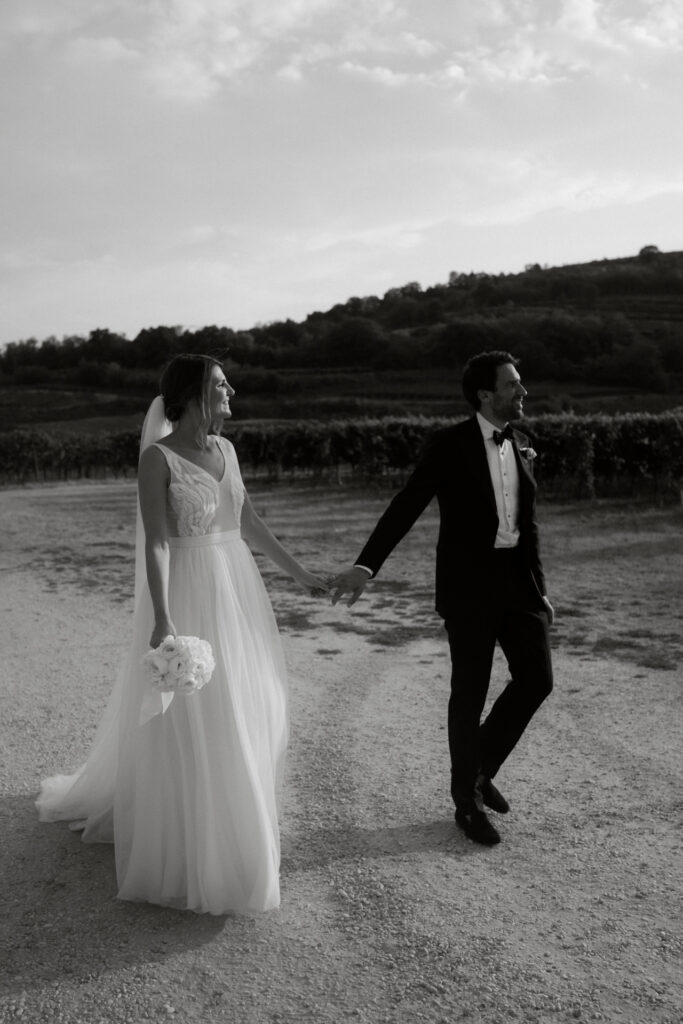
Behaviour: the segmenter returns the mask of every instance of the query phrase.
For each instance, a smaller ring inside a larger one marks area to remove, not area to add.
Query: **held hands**
[[[349,607],[353,605],[363,593],[366,585],[371,577],[365,569],[355,566],[339,574],[331,581],[332,597],[332,604],[335,605],[343,595],[348,594],[350,595],[346,603]]]
[[[311,597],[321,597],[328,593],[330,586],[331,578],[312,573],[301,569],[301,573],[296,576],[297,582],[308,592]]]

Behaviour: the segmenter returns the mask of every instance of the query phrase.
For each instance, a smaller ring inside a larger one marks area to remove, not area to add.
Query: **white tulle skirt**
[[[75,775],[53,777],[44,781],[37,804],[41,820],[67,820],[83,832],[84,842],[114,842],[119,897],[214,914],[263,911],[279,905],[279,839],[276,798],[288,735],[285,665],[278,630],[258,569],[238,531],[172,540],[169,592],[170,613],[178,634],[198,636],[211,642],[217,665],[212,680],[198,692],[187,696],[176,695],[167,710],[140,725],[140,710],[146,684],[140,663],[154,625],[149,591],[144,591],[136,611],[133,642],[93,742],[88,759]]]

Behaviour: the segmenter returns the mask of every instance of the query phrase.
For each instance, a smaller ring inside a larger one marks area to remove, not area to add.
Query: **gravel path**
[[[549,569],[561,585],[555,655],[556,689],[499,778],[512,803],[512,814],[496,819],[504,841],[493,849],[478,848],[455,829],[449,804],[445,723],[448,662],[443,632],[431,613],[431,527],[429,516],[391,568],[353,611],[321,605],[290,591],[286,582],[263,567],[284,635],[291,677],[292,739],[282,813],[282,907],[257,918],[212,918],[116,901],[112,848],[84,846],[65,826],[38,824],[32,801],[42,776],[76,766],[88,745],[124,646],[130,619],[130,483],[5,491],[0,496],[0,603],[3,631],[0,791],[2,900],[0,1021],[129,1024],[150,1020],[242,1024],[467,1022],[491,1024],[580,1021],[679,1024],[682,1019],[680,902],[682,866],[675,797],[681,793],[680,621],[637,591],[641,609],[624,607],[614,586],[628,562],[604,558],[605,536],[631,547],[631,576],[654,574],[662,601],[680,578],[670,555],[681,512],[656,513],[640,538],[598,517],[580,531],[596,543],[571,551],[577,520],[548,509]],[[282,491],[256,495],[279,536],[314,562],[336,564],[354,537],[351,553],[384,501]],[[493,695],[505,681],[504,665],[496,662]],[[599,621],[585,610],[602,593]],[[317,527],[306,535],[303,512]]]

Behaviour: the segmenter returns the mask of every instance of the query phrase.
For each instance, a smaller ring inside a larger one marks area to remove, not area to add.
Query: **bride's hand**
[[[152,649],[156,649],[163,640],[169,636],[176,636],[177,632],[174,625],[170,619],[162,619],[156,623],[149,642]]]
[[[325,595],[329,591],[330,583],[330,578],[303,570],[297,578],[297,582],[313,597],[320,597]]]

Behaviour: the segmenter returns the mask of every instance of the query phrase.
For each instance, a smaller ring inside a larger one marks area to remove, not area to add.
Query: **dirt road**
[[[334,1024],[344,1020],[374,1024],[604,1021],[636,1024],[679,1024],[682,1018],[680,897],[683,872],[676,796],[681,794],[681,630],[675,599],[680,587],[681,510],[542,509],[548,571],[558,612],[555,646],[556,689],[498,779],[513,812],[496,820],[504,840],[492,850],[474,846],[454,826],[448,793],[445,717],[449,660],[442,630],[431,610],[434,516],[428,513],[355,610],[334,608],[302,596],[267,566],[264,571],[285,639],[291,678],[292,738],[282,810],[282,907],[258,918],[212,918],[116,901],[112,849],[85,846],[64,826],[38,824],[32,802],[42,776],[77,766],[89,742],[126,642],[130,611],[133,485],[116,482],[0,492],[0,605],[3,623],[0,793],[2,869],[0,1021],[129,1024],[152,1020],[228,1024]],[[253,495],[275,531],[312,566],[332,568],[352,558],[385,499],[282,488]],[[497,661],[492,696],[505,681],[504,665]]]

